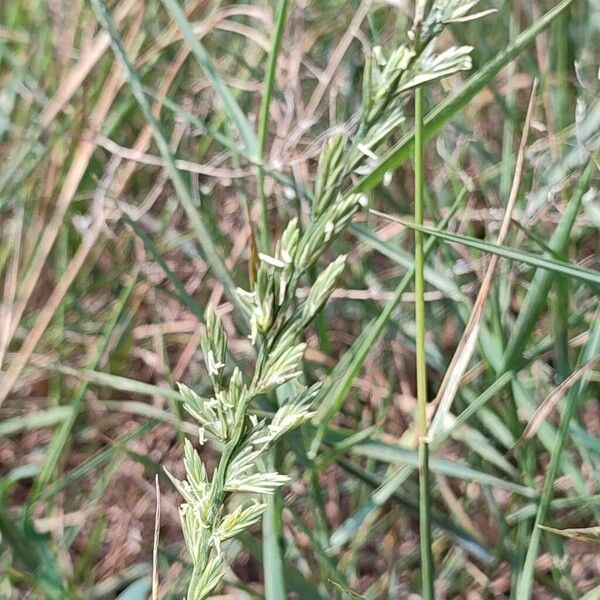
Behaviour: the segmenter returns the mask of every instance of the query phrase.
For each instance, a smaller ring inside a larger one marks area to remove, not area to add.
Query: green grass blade
[[[117,390],[141,395],[162,397],[171,400],[180,401],[181,397],[178,391],[168,388],[164,388],[133,379],[109,373],[96,371],[89,369],[77,369],[62,365],[49,365],[47,368],[69,376],[73,376],[95,384],[108,387]]]
[[[21,515],[20,523],[16,522],[14,517],[8,514],[0,507],[0,533],[2,537],[2,541],[10,547],[16,560],[25,567],[33,579],[33,585],[39,588],[49,600],[74,600],[73,596],[64,586],[64,579],[49,547],[47,539],[36,531],[30,517],[26,514]]]
[[[47,457],[33,486],[30,496],[30,501],[35,500],[41,490],[47,486],[57,466],[61,455],[68,442],[71,431],[81,410],[88,385],[88,381],[82,381],[78,387],[70,403],[70,415],[62,424],[58,432],[53,436],[52,441],[47,451]],[[135,273],[124,288],[116,301],[100,339],[94,356],[88,365],[88,369],[95,369],[99,363],[107,347],[111,336],[118,323],[124,308],[128,301],[137,281],[137,273]]]
[[[376,214],[401,223],[407,227],[442,239],[451,243],[458,243],[488,253],[494,254],[512,261],[520,262],[543,269],[552,273],[556,273],[579,279],[584,282],[590,284],[595,288],[600,285],[600,272],[576,266],[544,255],[540,256],[505,246],[483,241],[469,236],[441,231],[430,227],[424,226],[387,216],[376,211],[371,211]]]
[[[582,597],[581,600],[598,600],[599,597],[600,599],[600,585],[596,586]]]
[[[358,224],[352,224],[349,229],[359,240],[398,264],[409,270],[414,268],[414,259],[409,253],[405,252],[395,244],[390,243],[381,239],[372,231],[366,227]],[[468,300],[453,281],[437,271],[433,268],[425,266],[424,276],[427,283],[443,292],[451,299],[460,302],[467,302]]]
[[[404,292],[410,284],[414,276],[414,265],[404,276],[397,286],[393,296],[388,302],[378,317],[368,324],[344,355],[333,370],[315,401],[318,408],[315,420],[319,425],[311,444],[308,455],[312,460],[316,457],[321,443],[331,421],[341,408],[351,387],[353,382],[362,368],[370,352],[382,334],[391,316],[401,299]],[[445,227],[463,201],[467,190],[463,190],[445,218],[440,224],[440,229]],[[433,238],[427,241],[425,248],[425,257],[431,250],[435,242]]]
[[[588,382],[584,377],[570,391],[566,399],[566,407],[562,416],[558,433],[547,470],[543,488],[523,567],[519,577],[516,592],[516,598],[529,598],[531,595],[542,530],[540,526],[543,525],[551,503],[555,480],[558,470],[562,453],[570,427],[570,423],[581,400],[585,394],[588,386]],[[600,348],[600,310],[595,314],[595,321],[590,333],[589,339],[580,354],[578,363],[579,367],[592,359],[597,353]]]
[[[123,446],[129,442],[142,437],[151,431],[158,425],[158,421],[150,420],[144,423],[135,430],[116,439],[113,445],[106,447],[92,455],[67,474],[53,482],[45,489],[41,493],[41,499],[48,500],[52,498],[62,491],[81,479],[88,476],[107,463],[116,455],[122,452]]]
[[[204,310],[187,291],[181,281],[177,276],[168,266],[166,261],[160,253],[153,240],[144,230],[137,221],[132,220],[125,211],[121,211],[121,216],[132,229],[135,235],[139,237],[143,244],[145,249],[159,265],[174,288],[178,298],[202,323],[204,319]]]
[[[215,275],[223,285],[228,298],[235,304],[239,306],[234,283],[220,256],[209,232],[197,210],[188,187],[176,165],[167,140],[158,121],[154,116],[138,75],[127,54],[120,37],[112,22],[103,0],[90,0],[99,21],[109,34],[114,52],[121,62],[132,92],[146,120],[151,127],[154,138],[164,161],[177,195],[185,211],[196,234],[198,242],[203,251],[205,260]],[[243,310],[239,310],[241,314],[245,314]]]
[[[440,458],[431,458],[430,463],[431,471],[446,476],[487,485],[512,492],[530,498],[535,496],[534,490],[521,484],[486,473],[462,463]],[[418,452],[413,449],[390,444],[374,439],[355,444],[351,450],[351,454],[365,457],[389,464],[410,466],[411,470],[418,468],[419,462]],[[326,438],[327,443],[335,444],[346,437],[346,433],[339,430],[330,430]]]
[[[70,413],[70,407],[66,406],[56,406],[45,410],[29,414],[24,416],[20,416],[9,419],[4,419],[0,424],[0,438],[6,437],[19,434],[25,431],[30,431],[41,428],[51,427],[64,421]]]
[[[554,509],[559,510],[574,508],[580,511],[589,511],[591,507],[600,507],[600,493],[594,495],[582,496],[571,498],[563,498],[552,500],[549,507],[550,510]],[[535,517],[538,509],[537,503],[530,503],[510,513],[506,517],[506,522],[512,525],[522,520]]]
[[[146,576],[132,583],[122,592],[116,597],[116,600],[147,600],[151,588],[152,580],[150,576]]]
[[[290,562],[285,563],[286,582],[291,592],[295,593],[303,600],[323,600],[325,598],[318,588],[305,578],[305,576]],[[263,554],[260,548],[260,541],[246,532],[240,534],[240,539],[254,560],[260,565],[263,560]],[[261,565],[264,571],[265,566]]]
[[[258,143],[259,161],[263,163],[269,127],[270,106],[275,84],[276,67],[281,45],[288,5],[288,0],[280,0],[276,17],[275,29],[270,50],[261,104],[258,129]],[[259,167],[257,182],[257,189],[259,198],[261,219],[261,241],[263,252],[270,253],[270,238],[267,199],[264,188],[264,170]]]
[[[220,144],[235,156],[242,157],[246,160],[253,163],[257,160],[253,157],[246,148],[236,143],[235,139],[221,132],[216,128],[192,113],[186,110],[176,102],[168,97],[159,93],[154,89],[148,86],[144,86],[144,92],[149,96],[163,105],[163,108],[168,110],[173,113],[176,117],[198,129],[205,134]]]
[[[434,510],[432,512],[432,523],[436,526],[446,531],[454,537],[463,548],[484,562],[489,564],[493,562],[494,556],[488,548],[483,545],[470,534],[443,515]],[[381,478],[369,471],[360,467],[355,463],[346,459],[340,459],[338,462],[341,467],[369,485],[370,487],[377,488],[382,484]],[[396,490],[389,498],[395,500],[403,507],[417,515],[419,510],[418,503],[413,497],[403,495]]]
[[[366,597],[359,594],[353,591],[346,586],[333,580],[334,579],[328,579],[329,583],[335,588],[341,592],[351,600],[366,600]]]
[[[186,16],[177,0],[161,0],[163,4],[179,28],[186,42],[205,73],[216,93],[219,97],[224,108],[235,125],[248,151],[253,155],[257,155],[258,145],[256,137],[246,117],[235,99],[225,84],[205,49],[194,33]]]
[[[572,4],[573,0],[563,0],[545,14],[532,25],[518,36],[513,42],[491,60],[477,73],[467,80],[463,86],[441,103],[425,117],[424,126],[424,139],[429,140],[465,106],[474,97],[489,84],[500,71],[530,45],[540,33],[544,31],[548,26]],[[398,168],[404,161],[408,159],[413,149],[414,141],[414,131],[404,137],[383,157],[374,170],[362,177],[353,187],[352,191],[369,191],[382,182],[385,174]]]
[[[520,357],[523,349],[526,344],[543,308],[546,304],[548,294],[552,285],[553,275],[552,271],[541,269],[536,272],[522,305],[519,315],[510,335],[502,360],[502,370],[508,370]],[[570,235],[581,206],[583,198],[589,187],[592,176],[596,170],[595,161],[590,161],[582,173],[572,197],[567,206],[565,211],[548,244],[551,251],[559,256],[564,255]],[[546,259],[552,259],[549,255],[545,254]]]
[[[331,543],[334,548],[340,548],[350,540],[367,517],[377,510],[391,498],[412,473],[413,467],[406,465],[389,475],[369,497],[331,536]],[[434,453],[452,434],[455,429],[465,422],[509,383],[511,379],[511,375],[507,373],[496,381],[485,391],[457,418],[452,427],[442,433],[431,442],[431,449]]]

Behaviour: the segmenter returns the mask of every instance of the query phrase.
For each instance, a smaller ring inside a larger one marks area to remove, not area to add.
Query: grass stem
[[[258,157],[260,164],[257,177],[257,190],[260,208],[260,245],[263,252],[270,254],[271,250],[268,208],[268,200],[265,190],[265,171],[263,167],[269,128],[270,105],[275,85],[277,61],[279,54],[289,0],[280,0],[276,16],[276,23],[270,50],[261,103],[258,130]],[[283,529],[282,518],[282,500],[276,491],[267,501],[267,507],[263,520],[263,547],[265,590],[265,597],[269,600],[284,600],[286,596],[283,568],[283,560],[280,544]],[[276,456],[269,456],[269,460],[273,460]],[[276,454],[277,448],[272,454]]]
[[[258,157],[260,164],[257,177],[257,188],[260,206],[260,235],[262,251],[270,253],[270,238],[268,212],[268,205],[264,187],[265,172],[263,166],[265,149],[269,130],[269,111],[275,83],[276,67],[281,44],[288,4],[288,0],[280,0],[276,17],[276,24],[269,56],[260,111],[258,130]]]
[[[425,310],[424,245],[422,232],[417,230],[415,234],[415,310],[416,332],[416,373],[418,412],[417,417],[419,468],[420,545],[422,578],[422,592],[424,600],[433,599],[434,595],[433,584],[434,577],[431,544],[429,481],[429,451],[426,439],[427,431],[427,384],[425,339],[426,335]],[[417,224],[423,224],[424,190],[424,180],[423,91],[420,87],[415,90],[415,144],[414,160],[415,182],[415,208],[414,219]]]

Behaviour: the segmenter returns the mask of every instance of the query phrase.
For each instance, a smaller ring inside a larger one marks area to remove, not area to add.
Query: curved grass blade
[[[589,382],[585,379],[580,379],[578,385],[572,388],[568,394],[566,407],[562,417],[558,433],[547,470],[541,497],[524,564],[517,583],[516,598],[529,598],[532,592],[535,568],[542,532],[541,526],[545,520],[551,503],[555,479],[557,474],[562,452],[570,429],[570,423],[579,404],[579,400],[584,396]],[[600,348],[600,309],[595,316],[595,321],[590,333],[588,341],[580,353],[579,362],[580,366],[591,360]]]
[[[464,530],[458,525],[447,519],[445,515],[432,511],[432,523],[450,534],[465,550],[485,563],[490,564],[495,560],[494,554],[478,540],[472,537],[470,533]],[[369,471],[360,467],[350,460],[344,459],[340,459],[338,463],[342,468],[375,489],[382,485],[381,478]],[[389,497],[416,514],[418,513],[418,502],[413,499],[400,494],[397,490]]]
[[[62,424],[58,432],[54,435],[46,453],[47,458],[42,466],[39,474],[34,483],[33,488],[30,494],[29,501],[35,501],[41,491],[47,486],[55,471],[64,448],[67,444],[73,427],[82,408],[88,384],[84,379],[79,385],[70,403],[70,413],[68,417]],[[134,273],[129,282],[123,289],[117,300],[97,346],[95,355],[88,364],[89,369],[95,369],[99,363],[108,345],[112,334],[119,321],[137,281],[137,273]]]
[[[359,594],[353,591],[346,586],[330,578],[328,581],[329,583],[346,597],[350,598],[350,600],[366,600],[366,597]]]
[[[595,290],[600,284],[600,272],[580,267],[542,255],[543,256],[534,255],[524,251],[515,249],[502,245],[498,245],[467,236],[441,231],[437,229],[420,225],[390,216],[372,209],[372,213],[402,224],[409,228],[440,238],[451,243],[457,243],[468,246],[486,253],[490,253],[514,261],[520,262],[552,272],[575,278],[592,285]]]
[[[412,473],[414,466],[405,465],[389,475],[370,496],[331,536],[331,543],[334,548],[340,548],[348,542],[367,517],[377,510],[391,498]],[[450,429],[446,430],[433,440],[431,444],[431,451],[435,452],[450,436],[455,429],[465,422],[510,382],[512,374],[506,373],[498,379],[485,391],[464,411],[457,418]]]
[[[234,283],[223,261],[219,255],[211,235],[195,206],[191,194],[185,181],[177,167],[168,142],[157,119],[152,112],[149,102],[144,92],[140,78],[130,60],[119,35],[113,23],[103,0],[90,0],[99,21],[109,34],[114,52],[121,62],[132,92],[146,120],[151,127],[154,138],[164,161],[177,195],[185,211],[196,234],[198,242],[203,251],[205,260],[215,275],[223,285],[228,298],[240,309],[240,314],[245,315],[244,311],[239,305]]]
[[[545,269],[541,269],[535,273],[506,346],[501,363],[501,371],[508,370],[520,359],[522,351],[539,319],[540,314],[547,302],[547,298],[553,281],[553,273]],[[590,160],[580,177],[572,198],[569,202],[560,221],[548,243],[549,249],[558,256],[564,255],[572,229],[580,209],[585,194],[589,187],[592,176],[596,169],[595,160]]]
[[[535,498],[535,491],[526,486],[488,474],[458,462],[440,458],[430,458],[430,471],[451,477],[474,482],[513,492],[528,498]],[[409,448],[401,447],[372,439],[353,446],[351,450],[352,454],[369,458],[390,464],[403,465],[408,465],[413,469],[418,467],[419,459],[417,451]],[[335,445],[339,439],[344,439],[345,435],[339,431],[330,430],[325,441]]]
[[[9,419],[5,419],[0,422],[0,438],[4,438],[12,435],[16,435],[25,431],[31,431],[40,428],[44,428],[51,427],[64,421],[69,415],[71,411],[70,406],[49,407],[48,409],[23,416],[19,416]]]
[[[33,579],[32,584],[39,588],[49,600],[74,600],[74,596],[64,587],[64,578],[45,537],[37,532],[31,519],[24,511],[21,516],[20,523],[16,524],[14,516],[8,514],[0,507],[0,531],[3,540],[11,549],[15,558],[26,569]]]
[[[439,427],[447,415],[458,391],[463,376],[474,354],[479,336],[485,308],[492,288],[492,284],[499,261],[499,256],[492,256],[488,263],[485,274],[481,280],[480,287],[470,315],[459,343],[456,349],[438,390],[434,403],[437,407],[429,429],[429,435]],[[538,83],[535,79],[531,94],[515,167],[515,172],[501,226],[495,245],[503,244],[508,236],[512,215],[520,187],[524,169],[525,155],[534,108]]]
[[[135,430],[116,439],[111,446],[106,447],[91,456],[80,464],[66,475],[55,481],[40,493],[41,500],[49,500],[69,486],[92,473],[108,462],[116,455],[123,452],[122,449],[124,445],[131,441],[142,437],[156,427],[160,421],[148,420]]]
[[[246,117],[235,99],[225,84],[206,51],[194,33],[186,16],[176,0],[161,0],[163,4],[179,28],[185,40],[204,72],[236,127],[248,151],[253,155],[257,154],[258,144],[253,131]]]
[[[181,281],[177,276],[169,267],[150,236],[146,232],[137,221],[133,220],[124,210],[121,210],[121,217],[132,229],[135,235],[141,239],[145,249],[159,265],[174,288],[178,299],[202,322],[204,319],[204,310],[187,291]]]
[[[333,370],[315,401],[315,406],[318,406],[315,422],[319,423],[310,447],[308,455],[312,460],[317,456],[320,445],[331,421],[341,408],[354,380],[364,365],[368,355],[381,336],[387,323],[401,299],[404,292],[410,284],[414,276],[414,265],[404,276],[398,285],[392,297],[381,312],[379,316],[368,324],[344,355]],[[440,229],[445,227],[462,203],[466,195],[466,189],[459,196],[440,225]],[[425,245],[425,257],[431,250],[435,242],[432,237]]]
[[[168,388],[164,388],[126,377],[104,372],[96,371],[89,369],[77,369],[62,365],[49,365],[45,368],[51,369],[63,374],[76,377],[80,379],[117,390],[121,391],[150,396],[160,396],[166,399],[177,401],[181,401],[181,396],[176,390]]]
[[[390,243],[377,236],[373,231],[362,225],[356,224],[352,224],[349,228],[350,232],[356,236],[359,240],[367,245],[407,269],[414,269],[414,259],[409,253],[405,252],[395,244]],[[432,286],[443,292],[451,299],[460,302],[468,302],[468,299],[459,289],[455,282],[445,276],[434,269],[426,266],[425,269],[425,280]]]
[[[569,498],[561,498],[553,500],[550,504],[549,509],[559,510],[572,509],[583,512],[589,512],[592,507],[600,507],[600,494],[588,495]],[[522,520],[535,517],[538,507],[536,503],[530,503],[506,515],[506,520],[509,525],[513,525]]]

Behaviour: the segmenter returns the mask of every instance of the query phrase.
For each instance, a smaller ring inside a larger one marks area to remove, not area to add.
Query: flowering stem
[[[259,160],[263,163],[268,133],[269,117],[269,110],[274,88],[276,67],[281,44],[288,4],[288,0],[280,0],[276,20],[276,24],[269,57],[261,105],[258,132]],[[267,199],[264,187],[264,164],[261,164],[258,171],[257,182],[257,188],[260,205],[260,223],[261,247],[264,252],[270,252],[270,238]]]
[[[280,493],[277,491],[265,500],[267,507],[263,516],[263,556],[264,564],[263,568],[265,584],[265,599],[270,600],[285,600],[286,595],[281,546],[281,540],[283,528],[282,517],[282,502]],[[269,470],[277,470],[282,466],[278,464],[277,456],[281,449],[280,444],[267,455],[266,459]]]
[[[434,600],[433,584],[434,576],[431,543],[429,480],[429,449],[426,441],[427,429],[427,385],[425,340],[424,263],[423,233],[415,230],[415,310],[416,332],[416,373],[418,412],[417,418],[418,440],[419,474],[420,540],[422,579],[422,593],[425,600]],[[423,90],[419,86],[415,91],[415,152],[414,159],[415,181],[415,222],[419,225],[423,223],[423,209],[424,205],[423,190],[424,186],[423,147]]]

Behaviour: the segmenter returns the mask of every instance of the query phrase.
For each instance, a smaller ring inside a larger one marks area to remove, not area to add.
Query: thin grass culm
[[[225,564],[225,543],[258,522],[270,503],[264,500],[291,479],[274,467],[269,452],[287,433],[309,421],[322,401],[319,382],[308,387],[303,381],[302,362],[306,345],[302,338],[307,327],[327,301],[345,264],[345,256],[329,257],[329,264],[321,269],[303,302],[297,301],[297,285],[324,256],[333,239],[345,230],[356,213],[369,202],[365,195],[351,192],[356,177],[376,169],[377,153],[389,134],[406,120],[404,108],[413,91],[415,104],[415,221],[423,223],[423,85],[471,67],[470,47],[452,47],[436,54],[433,46],[446,24],[468,19],[467,12],[478,2],[447,0],[435,2],[428,14],[417,16],[407,44],[386,55],[377,47],[364,68],[361,118],[354,132],[335,133],[324,143],[319,156],[309,219],[305,225],[292,218],[275,245],[273,254],[260,253],[250,290],[237,289],[237,299],[250,323],[250,338],[257,351],[253,374],[247,379],[238,367],[229,370],[226,335],[215,308],[209,306],[206,313],[206,331],[200,346],[214,395],[203,398],[187,386],[179,385],[183,408],[199,423],[199,445],[211,440],[221,453],[211,477],[191,440],[185,440],[184,457],[186,480],[180,481],[168,474],[184,500],[179,512],[192,570],[187,600],[201,600],[212,594],[222,580]],[[429,516],[426,388],[423,233],[415,232],[415,279],[417,326],[419,474],[421,526],[421,552],[424,598],[433,598],[433,567]],[[317,428],[306,455],[315,461],[326,431],[316,423]],[[259,419],[255,409],[259,400],[272,406],[272,417]]]
[[[0,489],[0,600],[399,600],[445,598],[600,600],[600,81],[598,70],[600,0],[51,0],[0,0]]]
[[[425,261],[423,232],[414,230],[414,253],[415,271],[414,282],[415,298],[416,366],[418,450],[419,492],[419,523],[422,593],[424,600],[434,600],[434,581],[433,556],[431,546],[429,462],[429,448],[427,438],[428,421],[427,416],[427,376],[426,349],[425,282],[424,275]],[[414,96],[415,141],[414,148],[414,219],[416,224],[422,225],[424,217],[424,148],[423,132],[424,118],[423,87],[417,87]],[[418,46],[422,18],[424,14],[426,2],[422,1],[417,4],[414,30],[415,42]]]
[[[425,303],[424,256],[424,237],[421,231],[415,230],[414,235],[415,251],[415,315],[416,337],[416,374],[418,413],[418,435],[420,548],[423,598],[429,600],[434,598],[434,575],[431,542],[429,472],[429,446],[427,440],[427,384]],[[423,91],[420,87],[415,90],[415,147],[414,168],[415,174],[414,213],[415,223],[422,226],[424,210],[424,184],[423,103]]]

